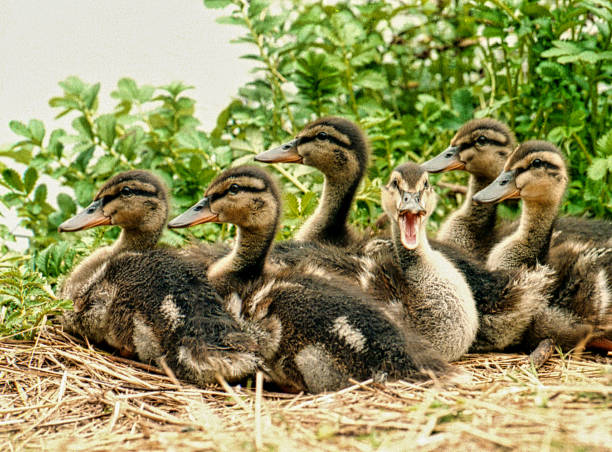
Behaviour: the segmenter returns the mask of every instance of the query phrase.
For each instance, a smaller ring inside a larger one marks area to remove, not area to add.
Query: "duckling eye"
[[[392,180],[390,185],[391,185],[392,188],[399,189],[399,185],[397,179],[393,179],[395,180]]]
[[[538,159],[534,159],[531,163],[531,166],[534,168],[538,168],[543,166],[544,164],[542,160]]]
[[[231,184],[228,191],[229,191],[229,193],[234,195],[238,193],[240,189],[240,187],[239,185],[234,183],[235,184]]]
[[[329,135],[325,132],[319,132],[318,134],[317,132],[316,138],[322,140],[326,139],[328,136]]]
[[[482,145],[486,144],[488,141],[488,139],[484,136],[482,135],[478,137],[476,141],[477,144]]]
[[[126,186],[122,188],[120,192],[122,196],[130,196],[133,194],[132,190],[128,187]]]
[[[425,180],[424,183],[424,189],[428,189],[429,188],[429,184],[428,180]]]

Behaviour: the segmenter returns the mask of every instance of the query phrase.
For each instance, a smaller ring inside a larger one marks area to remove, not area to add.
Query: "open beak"
[[[515,175],[515,171],[504,171],[489,185],[474,195],[472,199],[478,203],[496,203],[508,199],[520,198],[520,191],[516,186]]]
[[[274,148],[259,154],[253,158],[257,161],[265,163],[302,163],[303,158],[298,152],[299,139],[295,139],[276,148]]]
[[[172,229],[175,228],[183,228],[193,226],[199,224],[211,222],[216,222],[219,220],[218,215],[211,210],[209,197],[205,197],[189,209],[168,223],[168,228]]]
[[[102,198],[93,202],[80,213],[62,223],[58,228],[58,232],[71,232],[83,230],[94,227],[104,225],[112,225],[111,217],[104,216]]]
[[[460,148],[457,146],[450,146],[443,151],[437,156],[421,164],[421,167],[426,171],[431,173],[444,172],[454,170],[465,169],[465,164],[459,160],[459,152]]]
[[[398,219],[401,235],[401,240],[404,247],[408,249],[414,249],[418,247],[421,241],[422,228],[421,227],[427,210],[421,205],[417,198],[418,193],[403,192],[398,208]]]

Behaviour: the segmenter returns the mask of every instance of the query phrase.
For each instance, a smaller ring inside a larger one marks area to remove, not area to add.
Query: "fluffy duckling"
[[[428,180],[427,172],[414,163],[405,163],[394,169],[387,184],[382,190],[382,205],[391,222],[393,254],[384,256],[379,264],[368,258],[363,259],[365,269],[358,275],[362,288],[370,292],[386,310],[397,311],[390,316],[399,320],[399,324],[416,328],[447,360],[456,360],[466,353],[475,339],[478,326],[478,316],[471,290],[461,272],[441,253],[431,248],[426,233],[426,222],[435,207],[435,194]]]
[[[497,207],[493,204],[482,204],[473,202],[473,195],[490,184],[501,172],[508,157],[516,147],[516,140],[514,134],[505,124],[490,118],[470,120],[460,128],[451,141],[450,146],[437,156],[421,165],[431,173],[455,170],[464,170],[470,173],[467,195],[461,208],[449,215],[441,227],[437,237],[440,241],[451,244],[476,255],[479,259],[486,260],[489,252],[494,245],[517,228],[516,222],[497,224]],[[599,220],[565,217],[560,217],[554,225],[553,245],[569,240],[594,241],[604,244],[612,235],[612,223]]]
[[[556,343],[565,348],[571,348],[586,337],[592,328],[606,327],[612,324],[612,307],[610,303],[612,282],[612,248],[608,245],[586,244],[582,242],[567,241],[551,248],[550,244],[557,215],[568,181],[566,163],[560,151],[553,144],[543,141],[527,141],[517,148],[508,159],[503,171],[489,186],[476,194],[473,199],[480,203],[491,203],[510,198],[522,198],[522,213],[518,229],[499,243],[491,251],[486,265],[491,269],[516,269],[523,266],[532,267],[539,262],[546,263],[556,270],[557,275],[548,307],[536,317],[532,334],[537,341],[552,336]]]
[[[507,232],[503,229],[496,228],[497,206],[490,204],[477,204],[471,201],[474,194],[487,186],[500,172],[508,155],[513,151],[517,144],[514,134],[505,124],[490,118],[472,120],[462,126],[451,140],[451,145],[436,157],[422,164],[423,169],[431,173],[454,170],[464,170],[470,173],[467,195],[461,208],[450,214],[438,231],[437,240],[448,243],[475,254],[478,258],[485,259],[492,246]]]
[[[255,156],[256,161],[267,163],[301,163],[319,169],[325,175],[322,197],[315,212],[295,235],[295,240],[305,242],[315,241],[341,247],[362,244],[362,237],[347,224],[350,209],[360,182],[366,171],[368,163],[369,149],[367,138],[358,125],[349,120],[337,117],[324,117],[307,124],[294,140]]]
[[[243,166],[226,170],[211,183],[201,201],[189,210],[169,223],[169,227],[185,227],[210,221],[234,223],[239,229],[232,252],[209,267],[208,276],[215,288],[225,297],[230,310],[247,323],[255,324],[268,334],[262,338],[262,352],[272,379],[286,390],[317,392],[339,389],[349,384],[349,379],[388,378],[425,378],[430,374],[441,376],[452,372],[448,364],[432,350],[430,345],[413,331],[400,332],[374,305],[372,301],[344,281],[335,285],[333,278],[324,279],[295,268],[271,263],[267,259],[279,222],[281,210],[279,190],[268,174],[255,167]]]
[[[158,363],[162,368],[164,363],[180,378],[199,384],[214,383],[217,373],[229,381],[236,381],[255,372],[260,361],[256,355],[257,345],[254,339],[240,329],[236,321],[223,309],[222,302],[199,268],[182,261],[174,250],[154,248],[167,220],[168,199],[165,187],[153,174],[143,171],[128,171],[117,175],[104,184],[93,201],[84,211],[60,225],[60,232],[77,231],[101,225],[119,225],[122,229],[120,237],[113,245],[99,249],[75,268],[63,286],[60,296],[74,300],[74,311],[65,313],[62,322],[68,331],[84,336],[97,343],[105,342],[125,356],[136,355],[141,361]]]

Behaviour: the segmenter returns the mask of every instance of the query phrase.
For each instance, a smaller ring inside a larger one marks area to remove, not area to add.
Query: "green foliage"
[[[91,201],[101,183],[114,173],[133,168],[150,169],[170,186],[176,214],[195,202],[211,179],[224,167],[251,162],[253,155],[290,138],[311,119],[325,115],[339,115],[358,121],[370,138],[373,153],[368,174],[358,193],[351,221],[365,227],[380,215],[379,193],[392,168],[406,160],[422,161],[440,152],[460,125],[473,117],[493,116],[509,123],[521,140],[540,138],[554,141],[567,155],[572,179],[563,208],[567,213],[612,219],[612,47],[612,6],[605,0],[568,1],[470,0],[463,2],[390,2],[367,0],[334,2],[281,0],[203,0],[204,8],[226,8],[227,15],[218,22],[240,27],[244,34],[236,41],[249,44],[253,52],[242,56],[255,62],[254,79],[245,85],[218,117],[215,129],[209,132],[201,130],[194,114],[195,100],[188,96],[189,86],[177,81],[160,87],[138,84],[130,78],[121,79],[110,96],[117,101],[112,111],[98,111],[100,83],[91,84],[73,76],[59,83],[62,92],[48,102],[59,114],[73,118],[69,130],[47,128],[38,120],[8,122],[19,141],[0,151],[0,156],[27,166],[23,173],[0,163],[0,185],[7,189],[0,202],[16,210],[22,225],[31,232],[29,258],[4,271],[3,315],[12,322],[5,332],[34,325],[43,308],[37,303],[47,296],[41,273],[52,286],[85,254],[117,237],[116,228],[58,235],[57,226]],[[281,237],[289,237],[315,209],[323,175],[302,165],[273,165],[284,183],[285,217]],[[166,231],[162,241],[180,247],[190,235],[210,241],[228,236],[228,226],[207,225],[187,231]],[[442,196],[432,223],[436,223],[462,200],[448,192]],[[65,189],[51,205],[45,180],[56,179]],[[13,234],[0,224],[3,254]],[[442,176],[452,182],[465,182],[465,173]],[[62,303],[52,298],[52,307]]]
[[[58,299],[53,294],[48,284],[40,273],[32,270],[23,256],[4,255],[0,261],[0,338],[19,332],[16,338],[31,338],[34,334],[36,329],[44,320],[48,316],[59,313],[71,306],[70,302]]]

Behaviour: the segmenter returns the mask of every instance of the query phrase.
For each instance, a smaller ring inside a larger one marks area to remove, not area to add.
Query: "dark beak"
[[[259,154],[255,156],[255,160],[264,163],[302,163],[302,157],[298,152],[299,139],[295,139],[282,145]]]
[[[71,232],[83,230],[94,227],[104,225],[112,225],[111,218],[104,215],[102,199],[100,199],[93,202],[80,213],[62,223],[58,228],[58,232]]]
[[[442,172],[461,169],[465,169],[465,164],[459,160],[459,152],[460,148],[457,146],[450,146],[443,151],[437,156],[420,165],[426,171],[432,173]]]
[[[210,205],[210,198],[205,197],[189,209],[168,223],[168,228],[172,229],[175,228],[183,228],[193,226],[199,224],[218,221],[218,214],[212,212]]]
[[[520,198],[520,190],[516,187],[515,176],[515,171],[504,171],[489,185],[474,195],[472,199],[478,203],[495,203],[500,202],[506,199]]]
[[[398,211],[399,215],[403,215],[408,213],[414,215],[422,215],[426,213],[425,209],[420,203],[417,198],[418,194],[419,193],[403,192],[401,200],[398,207]]]

